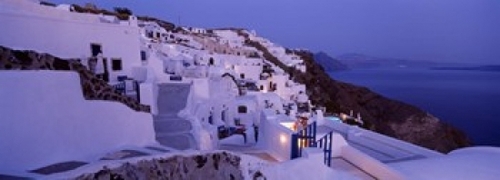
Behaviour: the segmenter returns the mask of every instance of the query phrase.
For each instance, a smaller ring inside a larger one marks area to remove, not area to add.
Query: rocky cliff
[[[225,152],[215,152],[217,153],[212,153],[190,156],[185,156],[179,155],[167,158],[163,158],[148,160],[142,160],[136,163],[126,163],[116,168],[110,169],[106,167],[94,173],[84,174],[73,179],[83,180],[90,179],[174,179],[226,179],[235,180],[244,179],[244,176],[251,177],[254,179],[265,178],[263,174],[259,171],[243,171],[241,167],[242,165],[241,159],[239,156]]]
[[[352,110],[356,112],[360,112],[366,124],[365,128],[418,145],[442,152],[448,152],[452,150],[470,145],[470,141],[463,132],[442,121],[430,114],[420,109],[405,103],[389,99],[371,91],[367,88],[354,85],[334,80],[325,72],[324,68],[315,62],[313,54],[306,51],[293,51],[304,59],[307,67],[307,73],[302,73],[295,70],[289,70],[296,81],[306,84],[307,88],[307,92],[314,104],[327,107],[327,112],[348,112]]]

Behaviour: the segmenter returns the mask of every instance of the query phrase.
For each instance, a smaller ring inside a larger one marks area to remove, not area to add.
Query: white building
[[[183,29],[189,32],[199,34],[206,34],[207,32],[207,30],[203,28],[191,27],[183,27]]]
[[[145,22],[141,21],[138,25],[140,27],[141,33],[145,39],[146,38],[147,38],[154,42],[165,42],[171,39],[173,39],[171,35],[171,33],[167,32],[165,29],[160,26],[155,22]]]
[[[5,0],[9,3],[3,3],[3,6],[0,10],[0,22],[2,22],[2,35],[0,38],[0,45],[22,49],[29,49],[52,54],[62,58],[78,58],[87,59],[90,57],[98,57],[97,67],[103,67],[105,72],[103,73],[110,82],[117,81],[118,76],[132,76],[132,68],[141,65],[139,40],[139,31],[136,18],[132,16],[129,21],[118,21],[116,18],[108,16],[76,13],[57,9],[53,7],[43,6],[29,1]],[[113,18],[113,22],[108,20]]]

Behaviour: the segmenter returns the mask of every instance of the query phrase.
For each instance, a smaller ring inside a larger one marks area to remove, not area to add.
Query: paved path
[[[188,149],[197,147],[194,138],[191,132],[192,128],[191,122],[177,116],[179,111],[185,108],[190,89],[190,84],[168,83],[163,84],[159,84],[159,93],[157,101],[158,109],[158,115],[154,116],[154,126],[156,137],[156,139],[160,144],[177,149],[182,150]]]

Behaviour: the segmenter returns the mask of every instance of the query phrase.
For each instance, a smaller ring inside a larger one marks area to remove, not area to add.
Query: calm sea
[[[361,69],[339,72],[329,73],[335,79],[354,84],[364,86],[387,97],[409,103],[429,112],[442,120],[450,123],[466,132],[468,136],[472,139],[475,145],[485,145],[500,146],[500,72],[469,71],[461,70],[441,70],[419,69],[396,68],[394,69]]]

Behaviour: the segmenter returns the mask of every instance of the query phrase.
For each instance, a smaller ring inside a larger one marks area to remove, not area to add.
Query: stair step
[[[170,147],[182,150],[188,149],[196,147],[195,139],[191,132],[193,128],[191,122],[177,116],[178,112],[186,107],[191,85],[189,84],[166,83],[164,84],[159,84],[159,94],[157,99],[158,115],[154,116],[154,125],[156,140],[161,144]]]
[[[161,114],[176,113],[185,108],[188,96],[189,96],[190,88],[190,84],[160,84],[159,87],[159,96],[157,100],[157,103],[159,114]]]
[[[159,133],[170,132],[188,131],[192,130],[192,126],[190,121],[179,119],[177,120],[172,120],[154,121],[154,126],[155,132]]]
[[[163,138],[168,138],[173,136],[184,135],[190,134],[190,131],[179,131],[177,132],[164,132],[156,133],[155,136],[156,139]]]
[[[183,150],[189,149],[193,147],[195,147],[194,142],[193,143],[194,137],[190,134],[180,134],[178,135],[164,136],[156,138],[157,141],[161,144],[165,146],[171,147],[176,149]]]
[[[166,114],[162,114],[154,115],[153,118],[159,118],[157,119],[166,118],[178,118],[178,117],[177,113],[170,113]]]
[[[172,121],[179,120],[183,120],[183,119],[177,116],[156,116],[152,118],[154,119],[152,120],[157,121]]]

